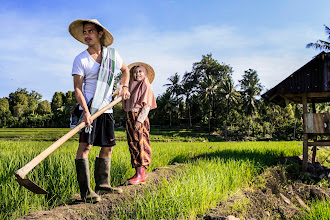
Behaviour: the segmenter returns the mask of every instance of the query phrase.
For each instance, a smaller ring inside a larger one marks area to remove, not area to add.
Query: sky
[[[161,95],[167,89],[163,85],[169,82],[168,78],[177,73],[182,77],[184,73],[192,70],[193,63],[201,61],[203,55],[211,54],[214,59],[233,68],[233,78],[236,86],[246,70],[251,69],[256,70],[265,91],[275,86],[292,73],[308,62],[321,51],[305,47],[307,43],[315,42],[319,39],[327,40],[324,25],[330,26],[330,0],[276,0],[271,1],[259,0],[203,0],[165,0],[159,1],[151,0],[129,1],[119,0],[87,1],[83,0],[35,1],[14,0],[8,1],[0,0],[0,18],[2,22],[0,36],[0,97],[7,97],[19,88],[25,88],[30,92],[34,90],[42,95],[42,100],[50,101],[55,92],[73,91],[73,79],[71,72],[74,58],[88,47],[73,38],[68,31],[70,23],[78,19],[96,19],[114,35],[114,47],[127,65],[139,61],[148,63],[154,68],[156,76],[152,86],[156,96]]]

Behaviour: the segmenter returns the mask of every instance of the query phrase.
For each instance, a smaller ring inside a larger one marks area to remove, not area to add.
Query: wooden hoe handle
[[[58,140],[42,152],[23,167],[15,172],[15,174],[19,176],[23,179],[28,172],[30,171],[43,160],[60,146],[80,130],[85,127],[85,122],[81,122],[80,124],[63,136]],[[122,100],[122,97],[118,97],[117,99],[107,105],[91,116],[92,121],[93,120],[100,116],[102,114],[107,110],[115,105]]]

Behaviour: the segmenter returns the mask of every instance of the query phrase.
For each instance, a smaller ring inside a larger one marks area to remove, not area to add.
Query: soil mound
[[[291,157],[289,158],[280,158],[280,162],[285,162],[287,166],[278,166],[265,170],[262,175],[257,177],[248,189],[243,190],[240,194],[232,197],[227,201],[220,204],[216,208],[209,210],[209,213],[205,214],[203,218],[208,220],[213,219],[233,219],[237,217],[241,219],[290,219],[298,216],[302,209],[309,211],[308,202],[316,198],[321,200],[326,199],[330,200],[330,189],[304,183],[300,180],[313,175],[307,173],[303,174],[299,172],[301,161],[300,157]]]

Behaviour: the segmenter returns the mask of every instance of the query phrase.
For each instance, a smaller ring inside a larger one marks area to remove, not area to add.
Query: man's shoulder
[[[81,59],[86,58],[88,54],[86,52],[88,51],[85,50],[83,51],[76,56],[75,59]]]

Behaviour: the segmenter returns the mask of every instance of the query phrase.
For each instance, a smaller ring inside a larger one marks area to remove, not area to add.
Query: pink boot
[[[138,168],[134,168],[136,169],[136,173],[133,177],[128,180],[129,183],[134,185],[143,184],[145,183],[146,173],[145,175],[146,168],[144,167],[136,167]]]

